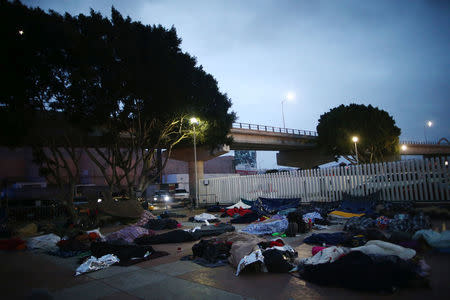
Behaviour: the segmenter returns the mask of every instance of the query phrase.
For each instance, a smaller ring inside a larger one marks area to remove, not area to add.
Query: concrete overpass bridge
[[[233,150],[263,150],[280,151],[277,155],[277,163],[280,165],[305,168],[310,168],[317,165],[333,161],[333,157],[321,153],[317,147],[317,141],[318,135],[316,131],[311,131],[252,124],[244,123],[234,123],[230,133],[234,140],[233,144],[229,148]],[[402,148],[400,155],[422,155],[427,156],[446,155],[450,155],[450,145],[447,139],[444,138],[437,142],[427,142],[403,141],[399,144],[407,146]]]
[[[335,160],[332,156],[321,153],[317,146],[318,133],[314,131],[302,130],[244,123],[234,123],[230,131],[234,141],[232,145],[219,147],[212,153],[207,149],[197,148],[197,170],[199,179],[203,179],[203,162],[226,153],[231,150],[248,150],[279,151],[277,154],[277,165],[296,167],[306,169]],[[427,143],[408,141],[401,143],[406,145],[406,149],[402,151],[401,155],[423,155],[427,156],[446,155],[450,155],[450,145],[447,139],[442,139],[438,142],[429,142]],[[175,149],[172,153],[172,158],[188,162],[190,187],[191,193],[195,190],[195,164],[193,160],[194,155],[192,147],[187,148]]]

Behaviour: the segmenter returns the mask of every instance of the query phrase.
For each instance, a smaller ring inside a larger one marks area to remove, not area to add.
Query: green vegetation
[[[341,105],[320,116],[317,130],[319,137],[318,142],[323,151],[336,157],[343,155],[353,163],[356,162],[354,143],[351,138],[354,136],[358,137],[357,145],[359,162],[364,163],[380,162],[385,160],[390,156],[398,153],[400,129],[396,126],[393,118],[385,111],[369,105],[350,104],[349,106]]]

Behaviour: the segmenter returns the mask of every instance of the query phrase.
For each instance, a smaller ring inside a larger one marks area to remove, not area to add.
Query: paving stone
[[[98,299],[105,300],[135,300],[144,299],[136,296],[130,295],[124,292],[118,292],[104,297],[102,297]]]
[[[162,284],[150,284],[128,292],[129,294],[146,299],[170,299],[179,300],[188,299],[186,300],[195,299],[212,299],[216,300],[237,299],[244,299],[242,296],[222,290],[192,282],[177,278],[170,278]]]
[[[120,291],[99,281],[93,281],[87,283],[64,289],[54,292],[53,295],[55,300],[60,299],[64,300],[79,299],[87,300],[90,299],[96,299],[113,294]]]
[[[195,271],[200,270],[205,268],[201,266],[191,262],[185,261],[176,261],[176,262],[165,264],[159,265],[148,269],[155,271],[164,273],[172,276],[176,276]]]
[[[110,277],[119,274],[126,273],[134,271],[141,270],[141,268],[137,266],[130,266],[126,267],[116,266],[111,266],[109,267],[101,270],[86,274],[85,276],[96,279],[100,279]]]
[[[74,275],[75,273],[76,268],[80,265],[78,257],[74,257],[64,258],[56,256],[54,256],[46,254],[37,254],[39,255],[44,259],[56,265],[73,270]]]
[[[170,277],[168,275],[146,269],[143,269],[135,271],[129,272],[125,274],[121,273],[101,280],[103,282],[115,288],[119,289],[123,291],[127,291],[138,288],[142,286],[159,282],[164,281],[170,280]]]

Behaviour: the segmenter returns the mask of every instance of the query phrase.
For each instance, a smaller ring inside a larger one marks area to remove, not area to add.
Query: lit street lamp
[[[355,151],[357,164],[359,164],[358,154],[357,147],[357,143],[359,139],[357,136],[353,136],[352,139],[353,143],[354,141],[355,147]]]
[[[284,130],[286,128],[285,123],[284,113],[284,109],[283,105],[286,100],[290,101],[294,99],[295,96],[294,93],[290,92],[286,95],[286,99],[285,99],[281,101],[282,109],[282,114],[283,126]]]
[[[429,127],[429,128],[433,126],[433,122],[431,121],[427,121],[425,125],[424,126],[424,130],[425,142],[427,143],[426,128]]]
[[[194,161],[195,179],[195,206],[199,205],[198,204],[198,183],[197,166],[197,162],[196,143],[196,136],[195,125],[198,125],[199,122],[197,118],[193,117],[190,119],[190,123],[194,126],[193,127],[194,136],[193,134],[194,152]]]
[[[406,147],[408,146],[404,144],[401,146],[401,150],[404,151],[406,151],[408,147]]]

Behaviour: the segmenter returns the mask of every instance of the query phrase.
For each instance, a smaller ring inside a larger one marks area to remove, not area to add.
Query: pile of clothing
[[[358,290],[391,292],[400,287],[406,286],[417,279],[426,280],[431,268],[422,260],[416,260],[412,259],[416,256],[416,251],[383,241],[373,240],[360,247],[350,248],[338,247],[334,246],[320,249],[312,249],[316,252],[312,257],[306,258],[301,260],[297,267],[300,278],[317,284],[339,286]]]
[[[193,255],[182,258],[182,260],[190,260],[193,262],[206,267],[217,267],[222,266],[228,264],[228,258],[230,254],[231,246],[231,242],[222,241],[215,239],[208,240],[201,240],[198,244],[193,245],[192,249]]]
[[[297,256],[297,252],[291,247],[285,243],[282,239],[270,240],[242,232],[228,232],[209,240],[203,240],[193,246],[193,261],[204,266],[213,267],[219,266],[228,263],[236,269],[236,276],[243,272],[249,272],[253,271],[262,272],[270,272],[283,273],[288,272],[295,268],[295,260]]]
[[[79,233],[63,239],[59,240],[56,244],[59,249],[47,252],[48,254],[65,258],[77,256],[84,256],[89,254],[90,248],[92,243],[99,241],[103,239],[101,235],[98,231],[99,230],[95,230],[87,233]]]
[[[264,241],[257,244],[250,253],[244,256],[239,262],[237,266],[236,275],[237,276],[244,271],[256,271],[280,273],[285,273],[289,272],[295,268],[294,262],[298,254],[293,248],[285,244],[283,240],[279,239],[273,241]]]
[[[419,230],[428,230],[431,226],[430,218],[420,213],[413,217],[407,214],[397,214],[391,219],[384,216],[380,216],[376,218],[366,217],[354,217],[347,220],[344,226],[344,230],[354,235],[360,235],[364,236],[366,240],[374,239],[378,239],[416,249],[419,247],[419,243],[413,239],[413,234]]]
[[[221,217],[228,217],[228,216],[232,217],[231,223],[236,224],[246,224],[251,223],[259,219],[260,215],[257,211],[253,210],[252,211],[252,206],[245,203],[242,200],[237,203],[231,206],[227,207]]]

